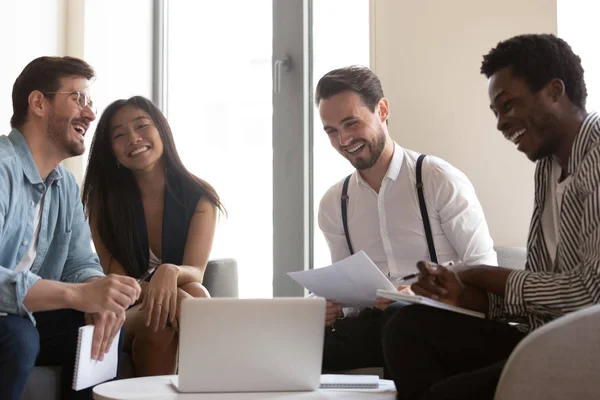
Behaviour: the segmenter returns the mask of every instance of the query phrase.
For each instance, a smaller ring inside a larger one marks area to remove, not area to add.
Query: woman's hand
[[[173,264],[162,264],[157,269],[148,285],[147,289],[145,293],[140,311],[146,311],[146,326],[151,328],[154,332],[160,329],[164,329],[167,325],[167,319],[171,324],[175,323],[178,309],[178,289],[177,282],[179,274],[179,267]]]

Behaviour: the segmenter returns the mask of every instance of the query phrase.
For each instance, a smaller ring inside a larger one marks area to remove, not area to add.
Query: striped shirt
[[[565,189],[560,214],[557,249],[554,263],[546,246],[541,222],[546,196],[555,195],[548,190],[552,172],[552,156],[538,161],[535,174],[535,199],[527,246],[527,261],[525,269],[512,271],[508,277],[504,298],[488,293],[489,303],[488,318],[519,322],[518,328],[525,332],[531,331],[563,315],[600,302],[600,115],[591,112],[585,119],[574,142],[568,165],[568,173],[572,178]]]

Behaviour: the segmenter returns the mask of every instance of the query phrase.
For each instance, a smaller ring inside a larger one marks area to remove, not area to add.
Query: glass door
[[[295,270],[309,264],[303,256],[308,243],[303,241],[306,214],[304,177],[306,149],[296,147],[304,140],[307,130],[304,123],[306,92],[301,89],[305,84],[303,64],[306,30],[303,10],[308,6],[303,0],[281,1],[277,0],[164,1],[165,41],[162,86],[165,90],[162,102],[175,136],[176,145],[184,164],[196,175],[214,186],[229,214],[219,220],[211,258],[231,257],[237,259],[240,297],[265,297],[303,293],[286,275],[286,267]],[[280,61],[287,56],[289,64]]]

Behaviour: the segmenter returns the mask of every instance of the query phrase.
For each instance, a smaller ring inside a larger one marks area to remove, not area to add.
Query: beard
[[[356,170],[363,170],[371,168],[376,163],[380,156],[385,146],[386,141],[386,137],[384,131],[379,131],[376,136],[375,140],[370,142],[366,142],[365,146],[369,149],[369,158],[358,157],[353,159],[347,157],[347,158]]]
[[[83,143],[78,140],[70,140],[69,136],[71,127],[72,120],[67,117],[57,117],[53,110],[52,111],[48,119],[48,137],[57,149],[65,154],[69,157],[78,156],[84,153],[85,148]]]
[[[541,142],[541,144],[528,158],[534,162],[552,155],[556,153],[560,147],[561,135],[561,125],[556,116],[543,108],[539,102],[536,102],[532,111],[532,116],[529,120],[529,124],[533,128]]]

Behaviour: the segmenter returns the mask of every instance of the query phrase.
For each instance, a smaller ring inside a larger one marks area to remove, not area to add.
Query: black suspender
[[[417,159],[416,172],[416,185],[421,213],[430,257],[430,260],[435,263],[438,262],[433,240],[431,229],[426,206],[423,190],[422,173],[421,174],[423,160],[426,156],[425,154],[421,154]],[[347,204],[349,199],[348,190],[349,181],[352,175],[348,175],[344,181],[342,189],[341,201],[342,223],[348,247],[351,255],[354,253],[349,234],[347,218]]]
[[[422,218],[428,247],[431,261],[437,264],[438,262],[433,240],[427,209],[423,191],[422,174],[422,164],[423,160],[426,156],[425,154],[421,154],[417,159],[416,172],[416,184],[420,208]]]
[[[343,184],[341,199],[341,203],[342,221],[346,239],[349,250],[351,255],[354,254],[353,248],[351,242],[349,234],[347,219],[347,203],[349,199],[347,194],[349,181],[352,175],[347,176]]]

